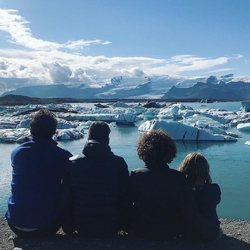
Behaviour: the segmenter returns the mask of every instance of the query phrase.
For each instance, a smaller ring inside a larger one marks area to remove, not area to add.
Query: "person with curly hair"
[[[153,130],[143,134],[138,143],[137,150],[139,158],[144,161],[145,166],[131,172],[130,178],[131,202],[133,204],[131,212],[131,233],[138,237],[150,239],[175,239],[180,237],[180,235],[187,237],[190,239],[209,240],[215,239],[217,235],[216,229],[210,223],[200,216],[190,188],[184,175],[178,171],[170,168],[168,164],[176,157],[177,151],[176,144],[167,133],[161,130]]]

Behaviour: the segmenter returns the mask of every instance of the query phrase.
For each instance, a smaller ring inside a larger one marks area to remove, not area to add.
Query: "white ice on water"
[[[169,132],[175,140],[216,141],[235,141],[237,136],[230,131],[238,125],[238,130],[241,126],[245,129],[249,129],[250,119],[250,113],[240,110],[235,112],[219,109],[209,109],[207,108],[197,109],[181,104],[167,104],[160,108],[146,108],[141,104],[118,103],[108,104],[103,108],[92,105],[62,104],[58,105],[54,104],[48,105],[44,105],[43,108],[47,107],[53,109],[58,119],[58,135],[60,140],[75,140],[80,138],[86,131],[89,127],[92,121],[105,121],[115,126],[122,124],[139,126],[139,131],[148,131],[152,129],[161,128]],[[29,135],[30,111],[39,106],[31,105],[20,106],[2,108],[0,112],[1,119],[0,124],[0,142],[4,143],[17,142],[21,142]]]

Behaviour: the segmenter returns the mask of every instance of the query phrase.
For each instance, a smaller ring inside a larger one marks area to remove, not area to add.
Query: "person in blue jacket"
[[[56,131],[57,125],[57,121],[54,114],[46,109],[42,109],[32,114],[32,119],[30,125],[30,132],[32,136],[32,140],[24,143],[14,149],[11,155],[12,174],[11,189],[11,195],[8,200],[8,209],[6,213],[6,218],[10,227],[14,233],[21,237],[34,237],[55,234],[61,226],[63,207],[63,182],[67,175],[70,161],[71,153],[57,146],[57,144],[52,138]]]

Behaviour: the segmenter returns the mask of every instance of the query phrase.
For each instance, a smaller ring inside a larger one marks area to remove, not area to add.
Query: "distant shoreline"
[[[33,250],[33,249],[40,250],[66,250],[70,249],[75,250],[81,249],[90,250],[111,250],[115,249],[132,250],[160,250],[171,249],[178,250],[187,249],[191,250],[202,249],[235,250],[250,250],[250,221],[231,219],[221,219],[221,227],[224,233],[221,238],[215,241],[206,243],[175,242],[170,242],[135,239],[128,239],[123,238],[117,239],[81,239],[71,236],[66,236],[60,230],[56,236],[48,239],[32,240],[22,240],[14,235],[9,228],[5,219],[0,217],[0,249],[8,250],[18,248],[18,249]]]
[[[148,98],[138,99],[125,98],[121,99],[117,98],[111,99],[101,99],[97,98],[93,99],[89,99],[67,98],[43,98],[31,97],[19,95],[8,95],[4,96],[0,96],[0,106],[11,106],[18,105],[39,104],[43,105],[48,104],[52,104],[73,103],[108,103],[123,102],[127,103],[156,102],[198,102],[206,104],[206,103],[221,102],[238,102],[242,100],[218,100],[214,99],[204,100],[200,98],[175,99],[157,99],[153,98],[153,99]]]

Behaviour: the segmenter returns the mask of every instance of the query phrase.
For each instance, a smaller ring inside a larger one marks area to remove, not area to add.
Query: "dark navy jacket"
[[[73,230],[77,230],[79,234],[85,237],[105,237],[114,236],[123,226],[128,205],[128,182],[129,174],[127,165],[123,158],[115,155],[111,151],[110,147],[106,144],[103,144],[96,141],[88,141],[83,150],[83,155],[75,157],[72,162],[70,179],[69,181],[71,189],[70,192],[71,199],[70,204],[72,205],[65,218],[69,218],[71,215],[71,222],[66,222],[63,228],[65,232],[69,232]]]
[[[211,221],[216,225],[219,227],[220,223],[216,211],[216,207],[219,203],[221,199],[221,193],[219,185],[215,184],[206,184],[208,185],[204,185],[194,188],[193,189],[193,193],[195,197],[199,210],[203,216]]]
[[[145,238],[158,239],[172,239],[179,236],[181,234],[204,240],[209,239],[216,238],[218,231],[210,222],[202,218],[198,211],[191,189],[182,173],[170,168],[167,166],[156,166],[150,168],[146,167],[135,170],[131,172],[130,181],[131,196],[132,198],[133,206],[131,218],[131,228],[137,236]]]
[[[61,214],[62,204],[62,185],[63,179],[67,173],[69,168],[69,159],[72,155],[67,151],[62,149],[56,145],[57,143],[51,139],[33,139],[32,141],[24,143],[16,148],[11,155],[12,172],[11,193],[12,193],[8,201],[8,210],[6,214],[7,219],[11,225],[26,228],[36,228],[38,229],[51,226],[59,222]]]

